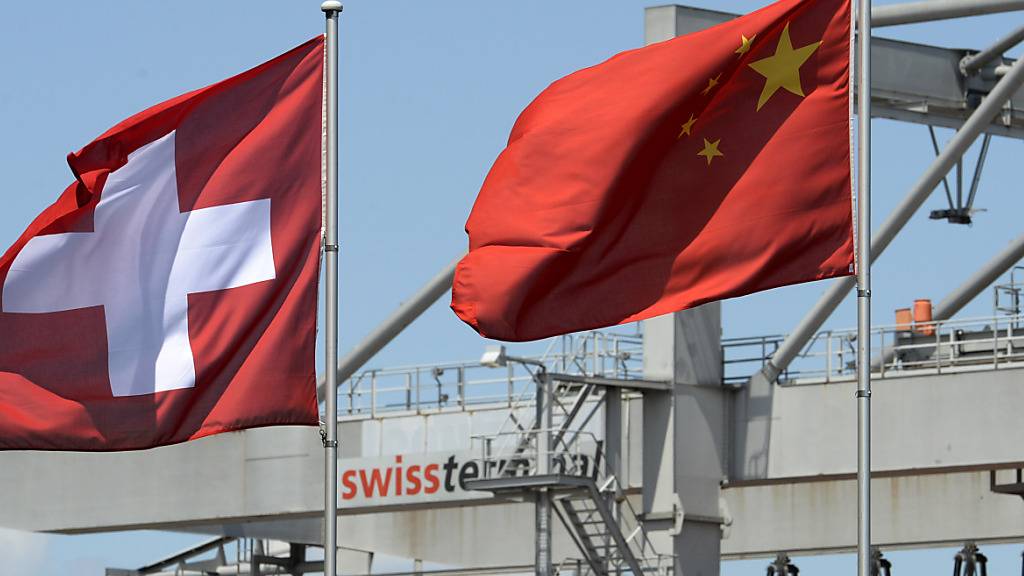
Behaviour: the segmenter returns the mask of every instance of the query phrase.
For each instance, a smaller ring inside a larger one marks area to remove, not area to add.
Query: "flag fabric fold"
[[[765,289],[854,273],[850,133],[850,0],[783,0],[710,29],[620,54],[554,82],[522,112],[483,185],[466,226],[471,250],[458,266],[453,286],[452,309],[483,336],[510,341],[528,340],[635,321]]]
[[[0,449],[107,451],[137,449],[176,443],[226,431],[278,424],[316,425],[315,356],[317,288],[321,223],[321,176],[324,41],[320,36],[245,73],[156,105],[118,124],[67,159],[76,179],[53,204],[42,212],[0,260]]]

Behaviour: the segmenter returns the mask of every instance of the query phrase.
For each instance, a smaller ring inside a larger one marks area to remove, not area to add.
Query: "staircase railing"
[[[674,556],[658,552],[619,479],[610,469],[603,456],[603,443],[591,431],[554,427],[548,429],[536,428],[520,432],[510,432],[499,435],[479,435],[472,438],[480,444],[481,469],[485,478],[522,478],[539,475],[541,470],[586,481],[567,484],[566,490],[555,497],[566,513],[557,512],[584,558],[577,562],[570,559],[561,566],[577,569],[582,567],[601,576],[606,576],[611,568],[618,572],[635,572],[629,561],[635,561],[641,572],[666,575],[674,563]],[[612,540],[612,530],[621,533],[622,543],[628,550],[620,550],[596,561],[593,557],[596,551],[588,543],[594,536]],[[562,433],[563,438],[573,438],[571,442],[563,442],[546,451],[536,448],[546,434]],[[586,527],[613,522],[606,533],[587,532]],[[495,445],[517,445],[516,451],[503,453],[494,449]],[[584,508],[572,503],[582,495],[593,502]],[[513,442],[499,440],[499,436],[516,436]],[[541,459],[546,456],[549,460],[546,466],[542,466]]]
[[[610,483],[607,489],[618,505],[619,517],[619,524],[624,529],[627,544],[632,547],[634,556],[641,560],[645,572],[653,571],[657,574],[665,575],[672,569],[674,562],[674,555],[670,554],[659,553],[650,538],[647,530],[616,476],[608,474],[604,482]]]

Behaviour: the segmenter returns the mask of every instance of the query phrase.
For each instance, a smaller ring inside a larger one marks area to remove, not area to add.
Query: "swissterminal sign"
[[[499,464],[495,462],[482,463],[479,452],[461,451],[457,452],[438,452],[339,460],[339,507],[344,508],[358,508],[382,506],[437,503],[487,498],[491,498],[491,493],[467,490],[467,482],[485,476],[484,465],[489,466],[491,474]],[[573,457],[588,475],[593,473],[593,457],[581,454]],[[555,469],[561,464],[556,457]]]

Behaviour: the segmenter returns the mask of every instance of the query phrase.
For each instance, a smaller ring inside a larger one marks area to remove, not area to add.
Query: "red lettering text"
[[[424,468],[424,472],[423,476],[426,481],[426,485],[423,491],[428,494],[432,494],[437,492],[440,486],[440,481],[437,475],[440,465],[436,464],[430,464]]]
[[[373,468],[370,472],[369,482],[367,478],[366,470],[359,470],[359,474],[362,482],[364,496],[371,498],[374,497],[375,489],[381,497],[387,496],[388,491],[392,475],[392,469],[388,468],[382,478],[381,470]]]

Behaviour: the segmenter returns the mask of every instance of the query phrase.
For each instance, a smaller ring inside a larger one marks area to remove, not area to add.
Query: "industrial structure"
[[[855,547],[854,331],[820,331],[824,321],[853,287],[853,278],[838,279],[788,336],[723,339],[718,302],[614,330],[557,337],[543,356],[521,357],[502,347],[489,348],[477,362],[359,371],[368,359],[448,290],[453,269],[450,265],[340,362],[336,392],[339,409],[340,566],[346,574],[371,573],[374,555],[383,554],[446,566],[445,573],[718,574],[720,559],[763,557],[769,575],[796,574],[788,555],[848,551]],[[956,575],[984,570],[984,543],[1024,541],[1024,418],[1024,314],[1022,307],[1024,242],[1022,235],[933,308],[925,302],[872,332],[876,435],[902,440],[874,446],[874,538],[877,574],[900,570],[883,557],[887,549],[963,545],[955,560]],[[197,546],[146,566],[107,570],[109,574],[302,574],[322,571],[323,460],[320,439],[307,427],[250,429],[138,453],[0,453],[0,488],[20,496],[0,510],[0,525],[28,530],[74,533],[148,528],[196,533]],[[1023,27],[979,52],[873,39],[873,112],[879,117],[959,130],[904,200],[875,231],[872,257],[879,256],[932,192],[942,186],[949,206],[930,215],[956,224],[969,222],[991,138],[1024,139],[1024,66],[1001,55],[1024,39]],[[875,9],[874,27],[1024,8],[1024,0],[936,0]],[[680,6],[661,6],[646,11],[646,39],[650,43],[714,25],[734,15]],[[992,296],[992,316],[963,319],[955,316],[972,299]],[[964,153],[981,138],[980,157],[964,159]],[[975,168],[966,186],[961,171],[970,159]]]

